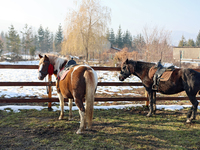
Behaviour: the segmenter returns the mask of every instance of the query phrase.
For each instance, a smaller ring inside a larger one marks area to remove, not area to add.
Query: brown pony
[[[162,93],[163,94],[175,94],[180,92],[185,91],[188,96],[190,101],[192,104],[192,106],[187,115],[187,121],[185,122],[189,123],[194,119],[196,118],[197,108],[199,102],[197,101],[196,96],[198,92],[200,89],[200,73],[192,69],[186,68],[188,69],[175,69],[167,81],[160,81],[158,87],[158,92]],[[140,78],[147,92],[148,92],[150,105],[150,110],[147,116],[151,116],[156,110],[156,91],[152,89],[153,81],[153,79],[149,77],[149,72],[152,67],[155,66],[155,63],[150,63],[146,62],[129,60],[128,59],[122,63],[121,68],[121,72],[119,78],[120,82],[124,80],[132,74]]]
[[[62,80],[57,80],[56,86],[57,88],[57,92],[59,99],[60,103],[61,111],[59,119],[63,119],[64,113],[64,98],[68,98],[69,100],[69,105],[70,109],[69,116],[69,120],[73,119],[72,118],[72,99],[74,99],[75,103],[79,109],[80,119],[80,127],[76,133],[79,134],[83,133],[84,128],[86,128],[86,124],[88,129],[90,129],[92,125],[93,111],[94,97],[97,86],[97,75],[95,71],[89,66],[85,65],[77,65],[73,67],[72,67],[69,71],[65,78]],[[51,72],[57,77],[57,76],[60,71],[65,65],[68,61],[64,59],[54,55],[53,55],[48,54],[43,57],[43,56],[39,55],[40,59],[39,63],[38,78],[39,80],[43,80],[45,76]],[[85,108],[83,104],[83,103],[85,100]],[[51,68],[53,68],[53,71],[51,71]]]

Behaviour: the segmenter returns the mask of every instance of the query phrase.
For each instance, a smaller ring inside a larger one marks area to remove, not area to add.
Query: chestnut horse
[[[191,123],[192,120],[196,118],[197,109],[198,105],[198,102],[196,98],[196,95],[200,89],[200,73],[192,69],[175,69],[168,80],[166,81],[160,81],[158,87],[158,92],[159,92],[163,94],[175,94],[180,92],[185,91],[189,99],[192,104],[192,108],[188,111],[187,118],[187,123]],[[129,60],[127,59],[126,61],[122,63],[121,68],[121,72],[119,76],[119,80],[122,81],[124,80],[132,74],[140,78],[147,92],[148,92],[150,105],[150,110],[147,116],[151,116],[156,110],[156,91],[152,89],[153,81],[154,80],[149,78],[149,71],[152,66],[155,66],[155,63],[150,63],[146,62]]]
[[[61,112],[59,118],[59,119],[63,119],[64,113],[64,98],[68,98],[69,100],[69,105],[70,109],[69,116],[69,120],[73,119],[72,118],[72,114],[71,110],[72,106],[72,99],[74,99],[76,105],[79,109],[80,119],[80,127],[76,133],[79,134],[83,133],[84,128],[86,128],[90,129],[92,125],[93,112],[94,96],[96,91],[97,85],[97,75],[95,71],[89,66],[85,65],[76,65],[71,68],[64,79],[62,80],[57,80],[56,84],[58,97],[60,102]],[[39,55],[40,59],[39,63],[38,78],[39,80],[43,80],[48,73],[51,72],[57,77],[57,76],[60,71],[65,65],[68,61],[64,59],[54,55],[53,55],[48,54],[43,57],[43,56]],[[83,103],[85,100],[85,108],[83,104]],[[53,71],[50,71],[51,68],[53,68]]]

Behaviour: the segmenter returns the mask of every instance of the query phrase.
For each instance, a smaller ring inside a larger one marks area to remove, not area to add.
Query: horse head
[[[128,59],[126,61],[121,64],[121,71],[119,76],[119,80],[122,81],[123,81],[128,77],[134,72],[134,67],[132,67],[131,68],[130,63]]]
[[[50,70],[53,70],[49,68],[53,67],[52,66],[50,63],[49,58],[45,55],[44,57],[39,54],[40,61],[39,62],[38,77],[39,80],[43,80],[46,76],[46,75],[50,73]]]

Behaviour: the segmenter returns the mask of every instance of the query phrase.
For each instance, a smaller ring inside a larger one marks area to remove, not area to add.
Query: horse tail
[[[95,93],[97,86],[97,75],[95,71],[91,68],[91,69],[86,70],[84,74],[85,79],[86,83],[86,87],[85,104],[85,110],[86,114],[85,117],[86,121],[88,124],[88,128],[91,128],[92,124],[93,112],[94,99]]]

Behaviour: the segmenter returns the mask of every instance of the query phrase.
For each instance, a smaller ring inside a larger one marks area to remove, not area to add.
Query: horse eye
[[[124,71],[126,68],[126,66],[124,66],[123,69]]]

